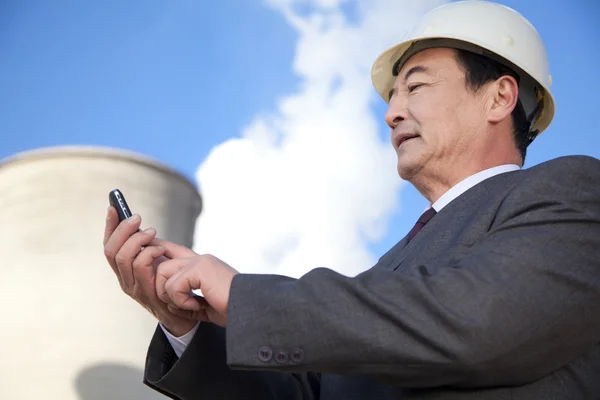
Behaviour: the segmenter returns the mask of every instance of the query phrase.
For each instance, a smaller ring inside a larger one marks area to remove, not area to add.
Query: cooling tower
[[[107,148],[60,147],[21,153],[0,163],[0,307],[1,313],[0,344],[0,399],[90,400],[111,399],[146,400],[167,398],[142,385],[142,374],[146,351],[156,325],[155,318],[122,292],[115,275],[104,258],[102,241],[109,191],[114,188],[121,189],[134,213],[142,215],[142,228],[155,227],[160,237],[192,247],[195,222],[201,211],[201,198],[193,184],[177,173],[154,161],[132,153]]]

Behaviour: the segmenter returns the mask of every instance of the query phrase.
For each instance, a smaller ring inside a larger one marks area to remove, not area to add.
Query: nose
[[[389,103],[388,108],[384,117],[384,119],[388,126],[393,129],[401,122],[406,119],[406,110],[404,106],[402,106],[400,101],[398,101],[398,97],[394,97]]]

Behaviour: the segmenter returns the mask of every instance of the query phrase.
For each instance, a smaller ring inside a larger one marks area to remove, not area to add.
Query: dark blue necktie
[[[409,241],[413,239],[416,235],[431,219],[436,213],[435,209],[431,208],[430,208],[424,212],[415,224],[414,226],[409,233]]]

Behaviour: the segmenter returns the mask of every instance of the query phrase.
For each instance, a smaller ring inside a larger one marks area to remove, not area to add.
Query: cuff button
[[[298,348],[296,349],[294,349],[291,353],[291,360],[296,363],[299,363],[303,361],[304,359],[304,351]]]
[[[277,352],[275,356],[275,361],[278,363],[283,364],[287,362],[288,360],[288,354],[286,351],[282,350],[281,350]]]
[[[258,357],[260,361],[265,362],[269,362],[272,358],[273,353],[271,348],[267,346],[264,346],[259,349],[258,353]]]

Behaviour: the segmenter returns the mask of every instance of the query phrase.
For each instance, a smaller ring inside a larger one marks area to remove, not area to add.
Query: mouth
[[[411,140],[417,137],[419,137],[419,135],[415,134],[399,134],[395,139],[396,148],[398,148],[403,144],[406,142]]]

